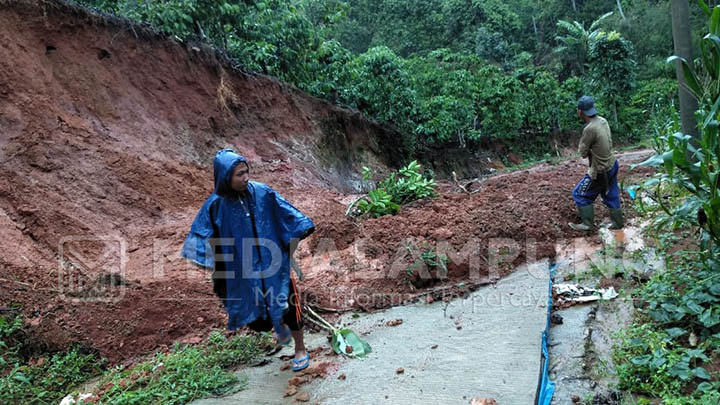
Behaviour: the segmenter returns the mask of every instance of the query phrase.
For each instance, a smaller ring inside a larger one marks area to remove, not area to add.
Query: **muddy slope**
[[[189,222],[212,188],[211,158],[216,150],[230,145],[250,159],[255,178],[278,187],[319,187],[330,190],[352,190],[364,164],[383,170],[393,163],[395,134],[352,112],[339,109],[273,79],[232,69],[222,56],[199,45],[184,45],[141,27],[95,15],[56,1],[4,1],[0,2],[0,231],[5,246],[0,256],[0,307],[21,303],[28,319],[52,345],[78,339],[117,359],[184,335],[188,332],[224,322],[214,300],[200,300],[189,316],[183,311],[187,304],[171,300],[159,305],[152,299],[208,297],[208,284],[185,280],[188,269],[179,270],[183,280],[159,277],[152,270],[153,239],[173,241],[168,251],[176,251]],[[111,253],[96,271],[80,272],[79,267],[94,267],[107,244],[122,248],[130,255],[122,281],[105,276],[121,265]],[[128,288],[127,298],[111,305],[87,299],[90,287],[102,289],[114,283]],[[57,263],[62,245],[75,242],[75,260]]]
[[[493,281],[527,258],[552,256],[555,239],[568,235],[567,220],[575,217],[569,190],[585,169],[580,161],[497,177],[471,186],[472,194],[456,193],[452,185],[442,184],[440,197],[414,203],[398,215],[357,222],[345,218],[346,204],[354,199],[362,164],[385,172],[397,154],[396,135],[352,113],[307,96],[271,78],[231,69],[217,54],[197,45],[184,45],[139,27],[89,14],[57,1],[0,1],[0,235],[5,243],[0,253],[0,308],[19,304],[40,345],[54,350],[79,341],[117,363],[164,347],[176,340],[194,342],[227,322],[213,291],[208,274],[178,259],[179,250],[195,213],[212,190],[211,158],[218,147],[233,146],[250,159],[253,179],[270,184],[316,221],[317,232],[301,247],[298,256],[308,278],[300,287],[317,305],[339,309],[374,309],[396,304],[433,289]],[[441,242],[452,257],[445,270],[412,266],[419,256]],[[490,269],[488,241],[494,238],[514,239],[521,248],[502,249],[509,259]],[[538,242],[528,251],[526,241]]]

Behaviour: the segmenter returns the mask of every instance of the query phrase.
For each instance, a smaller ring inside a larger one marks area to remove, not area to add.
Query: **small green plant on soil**
[[[447,274],[447,263],[448,257],[443,254],[438,255],[434,250],[427,250],[421,253],[420,257],[425,266],[430,270],[437,269],[438,271],[439,278],[444,278]],[[412,272],[412,267],[417,266],[417,263],[412,265],[408,270]]]
[[[56,404],[80,384],[94,377],[100,376],[100,382],[90,401],[109,404],[184,403],[211,395],[221,395],[244,389],[243,380],[227,370],[253,362],[270,346],[271,338],[269,334],[225,337],[219,332],[212,333],[206,342],[194,346],[176,345],[167,353],[160,353],[129,368],[118,367],[107,369],[105,360],[77,345],[64,352],[39,354],[31,358],[24,358],[19,354],[30,351],[18,336],[24,336],[21,317],[2,315],[0,319],[0,403],[15,404]]]
[[[421,167],[416,161],[412,161],[405,167],[396,172],[392,172],[389,176],[379,183],[377,188],[371,191],[366,195],[350,204],[347,211],[351,215],[362,216],[371,215],[377,217],[396,214],[404,204],[423,198],[436,196],[435,189],[437,185],[432,177],[421,174]],[[372,174],[369,168],[363,166],[363,181],[367,182],[371,179]]]
[[[582,404],[585,405],[593,405],[594,395],[593,393],[586,393],[583,397],[581,401]]]
[[[444,254],[439,254],[431,247],[425,247],[419,257],[420,258],[406,268],[406,273],[411,280],[414,276],[415,270],[423,266],[430,271],[437,270],[436,277],[440,279],[447,277],[447,267],[448,257]],[[407,248],[410,253],[413,254],[413,247],[409,245]]]
[[[23,353],[28,352],[21,316],[14,314],[0,315],[0,403],[9,404],[22,404],[26,403],[41,404],[51,404],[58,403],[68,389],[100,373],[105,363],[95,355],[78,346],[71,347],[68,351],[34,357],[33,362],[28,362]]]

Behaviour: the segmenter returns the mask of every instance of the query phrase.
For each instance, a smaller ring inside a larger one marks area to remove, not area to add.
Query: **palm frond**
[[[611,12],[606,13],[597,18],[591,25],[589,29],[589,31],[594,31],[603,20],[607,18],[613,14],[612,10]]]

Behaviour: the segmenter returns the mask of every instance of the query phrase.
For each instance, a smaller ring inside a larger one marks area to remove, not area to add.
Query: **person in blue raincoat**
[[[246,325],[255,331],[269,331],[274,328],[279,344],[289,344],[293,337],[295,342],[295,354],[293,370],[298,371],[307,367],[310,362],[303,340],[303,322],[297,287],[290,274],[290,260],[298,242],[312,233],[315,228],[312,221],[275,191],[267,185],[249,180],[249,168],[246,159],[230,149],[224,149],[217,152],[214,158],[214,174],[215,188],[198,213],[182,248],[181,255],[198,265],[213,270],[214,290],[221,300],[228,314],[228,328],[233,330]]]

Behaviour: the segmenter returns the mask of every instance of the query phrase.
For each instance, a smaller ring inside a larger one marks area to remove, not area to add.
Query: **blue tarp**
[[[195,218],[181,252],[182,256],[200,266],[214,270],[213,277],[215,291],[222,300],[229,316],[228,329],[235,329],[258,319],[270,319],[277,330],[282,330],[282,316],[287,307],[290,280],[289,247],[292,240],[306,238],[314,229],[313,222],[269,186],[256,182],[248,182],[247,191],[239,194],[230,187],[233,171],[238,164],[247,164],[245,159],[230,149],[224,149],[215,154],[214,164],[215,190],[205,202]]]
[[[552,306],[552,281],[557,265],[555,264],[551,264],[549,269],[550,273],[549,288],[549,298],[547,314],[546,327],[542,334],[541,365],[539,380],[536,398],[536,405],[550,405],[554,392],[555,386],[554,382],[549,379],[548,371],[549,367],[549,359],[548,344],[550,325],[550,321]]]

